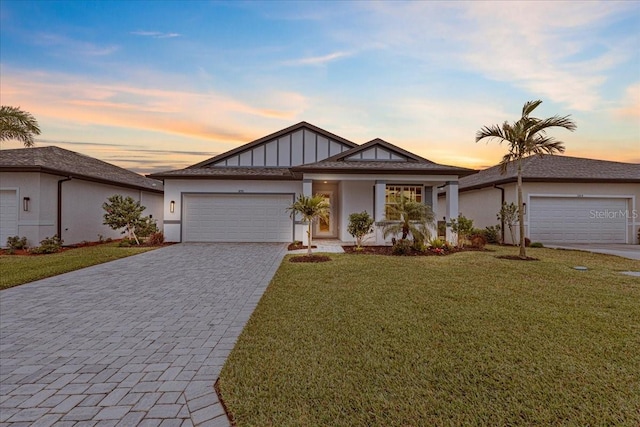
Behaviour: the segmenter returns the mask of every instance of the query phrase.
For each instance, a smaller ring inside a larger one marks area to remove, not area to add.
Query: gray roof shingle
[[[627,163],[554,155],[528,156],[523,162],[523,180],[533,182],[640,182],[640,164]],[[517,181],[517,170],[515,165],[512,161],[505,174],[501,174],[500,166],[497,165],[461,179],[458,184],[460,190],[469,190],[504,183]]]
[[[71,176],[76,178],[122,186],[161,193],[163,192],[163,182],[148,178],[128,170],[82,154],[54,146],[38,147],[0,150],[0,171],[29,171],[49,173],[62,176]]]
[[[289,168],[265,167],[225,167],[214,167],[188,168],[157,173],[149,175],[160,179],[186,177],[193,178],[236,179],[297,179]]]

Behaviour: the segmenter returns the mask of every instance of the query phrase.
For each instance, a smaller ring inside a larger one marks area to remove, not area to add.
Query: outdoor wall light
[[[527,213],[527,204],[525,203],[523,203],[523,215],[526,215]]]
[[[29,211],[30,209],[30,198],[28,197],[24,197],[23,200],[23,210],[25,211]]]
[[[175,209],[175,201],[172,200],[170,203],[170,213],[174,213]]]

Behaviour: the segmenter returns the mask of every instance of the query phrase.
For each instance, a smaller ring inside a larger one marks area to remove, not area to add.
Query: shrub
[[[470,239],[471,243],[471,245],[475,248],[483,249],[487,243],[487,239],[485,238],[483,233],[476,233],[478,234],[473,234]]]
[[[496,244],[500,243],[501,241],[501,227],[500,225],[496,225],[494,226],[487,226],[484,231],[484,236],[486,239],[487,243]]]
[[[458,246],[463,247],[464,245],[464,241],[469,238],[470,233],[473,229],[473,220],[467,219],[464,215],[459,215],[457,219],[451,219],[451,227],[453,232],[457,233],[458,237]]]
[[[534,242],[530,244],[529,247],[534,248],[542,248],[545,246],[540,242]]]
[[[638,244],[640,244],[640,227],[638,230],[637,236],[638,240]]]
[[[119,247],[130,247],[132,244],[131,240],[129,239],[122,239],[118,244]]]
[[[411,246],[412,249],[417,252],[425,252],[427,248],[423,240],[418,239],[414,239],[414,240]]]
[[[442,249],[445,247],[446,243],[446,242],[438,238],[434,238],[436,239],[431,239],[429,242],[429,246],[432,248]]]
[[[151,235],[160,232],[157,226],[156,221],[148,217],[143,217],[140,222],[136,225],[135,230],[135,234],[139,237],[145,238],[151,236]]]
[[[44,239],[40,242],[40,246],[36,247],[30,249],[30,253],[37,254],[48,254],[55,253],[60,251],[62,247],[63,241],[61,238],[56,235],[52,237],[48,237]]]
[[[19,250],[27,248],[27,238],[25,237],[14,236],[12,237],[8,237],[7,240],[7,248],[15,250]]]
[[[409,255],[412,251],[412,246],[411,242],[407,239],[400,239],[395,242],[395,243],[392,248],[392,254],[395,255]]]
[[[362,245],[362,242],[365,236],[373,231],[373,227],[374,219],[365,211],[359,213],[353,213],[349,215],[348,233],[356,239],[356,245],[359,249]]]
[[[164,236],[162,232],[157,232],[150,235],[147,241],[148,244],[154,246],[159,246],[163,244],[164,242]]]

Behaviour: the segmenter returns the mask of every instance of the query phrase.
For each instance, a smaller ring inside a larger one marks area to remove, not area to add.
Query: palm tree
[[[36,120],[30,113],[23,111],[18,107],[4,106],[0,106],[0,141],[11,140],[15,139],[23,142],[25,147],[32,147],[34,144],[34,135],[40,135],[40,129]]]
[[[534,118],[529,115],[543,102],[539,100],[526,102],[523,107],[521,118],[512,124],[505,121],[502,125],[485,126],[476,133],[476,142],[486,138],[497,139],[501,143],[508,142],[508,153],[504,155],[500,163],[501,167],[501,173],[505,174],[509,165],[514,161],[517,168],[517,189],[520,250],[519,254],[520,258],[526,259],[523,210],[522,182],[522,159],[532,155],[538,155],[562,153],[565,149],[561,141],[557,141],[552,137],[546,135],[546,130],[553,127],[561,127],[573,132],[577,127],[574,121],[567,116],[555,116],[544,119]]]
[[[425,241],[429,239],[431,234],[429,226],[434,223],[434,215],[430,207],[419,202],[409,200],[404,197],[402,197],[397,204],[392,204],[387,206],[387,218],[383,225],[383,235],[385,238],[391,234],[396,235],[401,233],[404,241],[410,234],[415,241]],[[398,220],[388,219],[390,218],[398,218]]]
[[[330,204],[328,203],[323,195],[319,194],[312,196],[306,196],[301,194],[293,204],[286,209],[290,211],[290,217],[295,218],[296,214],[300,214],[303,220],[308,223],[308,249],[307,254],[312,255],[312,224],[319,219],[327,220],[330,212]]]

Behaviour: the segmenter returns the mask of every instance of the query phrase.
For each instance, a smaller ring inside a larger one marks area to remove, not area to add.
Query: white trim
[[[49,220],[22,220],[18,222],[18,226],[54,226],[56,222]]]
[[[369,181],[384,180],[389,183],[397,182],[408,183],[422,183],[431,186],[441,186],[450,181],[458,181],[459,177],[456,175],[407,175],[389,174],[381,173],[377,174],[373,173],[365,174],[352,174],[334,173],[328,171],[324,173],[304,173],[302,178],[321,181],[327,180],[328,181]]]

